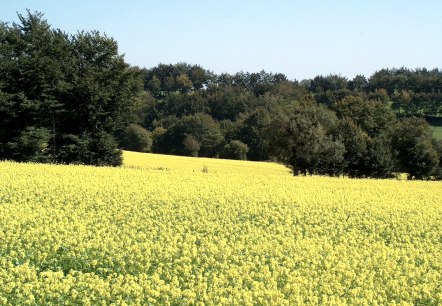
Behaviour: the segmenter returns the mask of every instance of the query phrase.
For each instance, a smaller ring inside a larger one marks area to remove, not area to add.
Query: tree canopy
[[[52,29],[41,13],[32,13],[28,11],[26,15],[19,15],[20,23],[11,25],[1,24],[0,71],[1,109],[0,136],[1,134],[0,153],[2,157],[20,160],[35,159],[30,152],[34,152],[35,158],[55,162],[76,162],[90,164],[117,165],[121,164],[121,154],[117,147],[113,134],[115,130],[123,128],[129,122],[135,101],[142,88],[142,75],[139,69],[130,67],[118,53],[117,41],[97,32],[79,32],[74,35],[69,35],[58,29]]]
[[[198,65],[183,63],[158,65],[149,69],[130,66],[118,52],[118,44],[114,39],[96,31],[86,32],[80,31],[72,35],[51,27],[41,13],[28,13],[19,16],[19,23],[0,23],[0,159],[43,162],[76,163],[99,165],[121,165],[121,148],[137,151],[195,156],[278,161],[286,164],[295,174],[347,175],[353,177],[392,177],[398,172],[407,172],[410,178],[425,179],[441,178],[442,144],[433,138],[428,122],[442,121],[442,72],[437,69],[383,69],[368,77],[359,74],[350,80],[340,75],[319,75],[310,80],[290,80],[283,74],[263,71],[216,74]]]

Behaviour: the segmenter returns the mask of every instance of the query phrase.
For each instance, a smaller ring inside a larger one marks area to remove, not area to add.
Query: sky
[[[216,73],[257,72],[262,71],[285,74],[288,78],[299,80],[313,78],[318,75],[339,74],[348,78],[361,74],[368,77],[380,69],[404,66],[408,68],[442,68],[442,1],[438,0],[329,0],[293,1],[273,0],[184,0],[180,1],[162,0],[152,1],[144,0],[78,0],[74,1],[52,0],[0,0],[0,20],[9,23],[18,21],[17,13],[26,14],[26,9],[42,12],[52,27],[74,34],[79,30],[97,30],[118,40],[119,51],[131,65],[150,68],[162,63],[166,64],[182,62],[199,65]]]

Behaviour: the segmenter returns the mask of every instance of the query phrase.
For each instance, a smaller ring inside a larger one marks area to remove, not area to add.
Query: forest
[[[117,41],[97,31],[88,32],[80,31],[73,35],[51,27],[42,14],[29,12],[19,16],[19,23],[0,23],[0,160],[5,160],[110,166],[119,166],[122,162],[121,150],[191,156],[280,162],[292,169],[294,175],[314,174],[336,176],[384,178],[393,177],[400,173],[407,173],[409,179],[442,179],[442,135],[437,133],[442,125],[442,69],[411,68],[380,69],[369,77],[358,75],[351,79],[335,74],[317,76],[307,80],[290,80],[284,74],[261,71],[257,73],[242,72],[217,74],[198,65],[185,63],[161,64],[151,68],[141,68],[128,64],[119,53]]]

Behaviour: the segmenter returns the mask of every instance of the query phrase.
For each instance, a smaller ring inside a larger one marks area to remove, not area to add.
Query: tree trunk
[[[294,164],[292,165],[293,171],[293,175],[295,176],[299,176],[299,169],[297,165],[298,164]]]

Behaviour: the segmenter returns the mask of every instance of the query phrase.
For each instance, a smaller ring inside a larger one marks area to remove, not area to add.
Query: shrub
[[[21,161],[44,162],[50,159],[48,144],[51,138],[50,131],[44,128],[28,127],[21,132],[14,142],[10,142],[9,145],[10,148],[13,153],[16,160]]]
[[[143,152],[150,152],[152,145],[152,140],[149,132],[141,126],[136,124],[131,124],[125,129],[125,133],[123,143],[123,148],[130,151]]]
[[[190,135],[186,135],[185,139],[183,141],[183,146],[184,152],[188,155],[193,157],[197,157],[198,155],[198,153],[201,147],[200,143],[198,142],[194,136]]]
[[[117,144],[114,138],[110,135],[104,132],[99,132],[92,136],[85,133],[81,135],[66,135],[63,139],[63,143],[58,152],[58,161],[65,163],[70,163],[91,165],[104,166],[120,166],[122,163],[122,152],[117,148]]]
[[[247,154],[249,150],[248,146],[242,142],[238,140],[232,140],[232,141],[226,144],[223,149],[220,156],[222,158],[231,159],[242,160],[246,160],[247,158]]]

